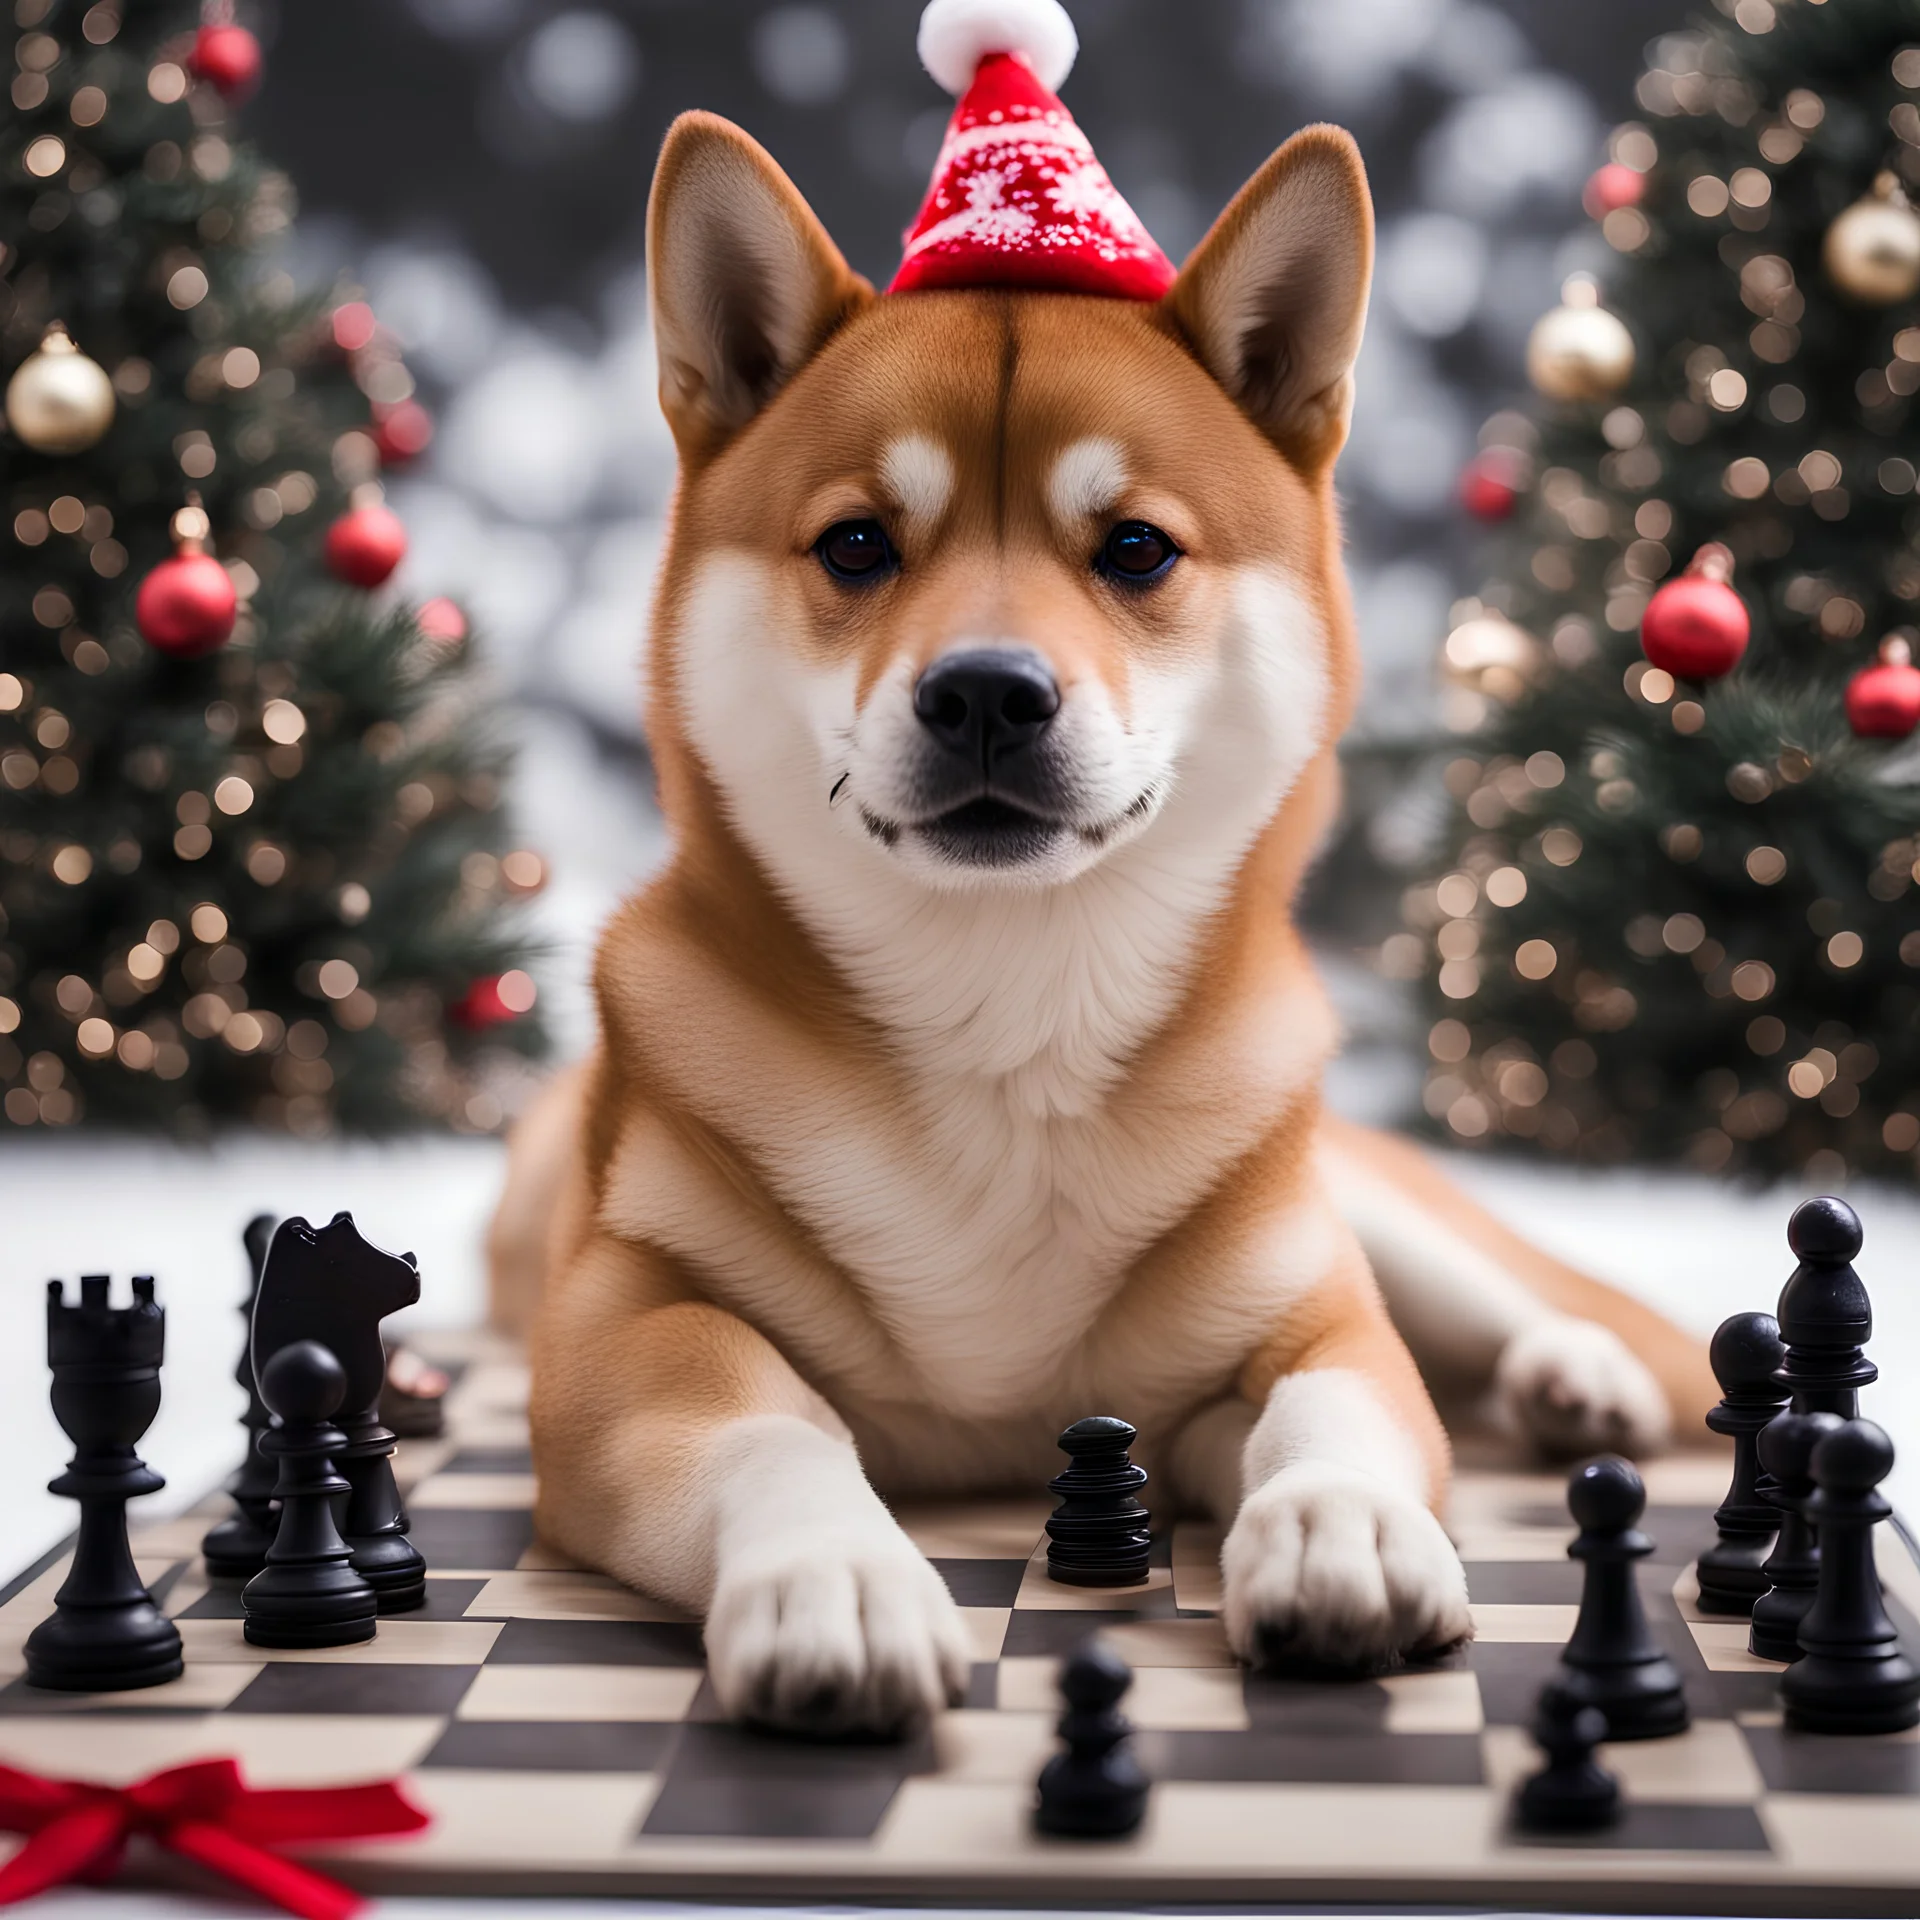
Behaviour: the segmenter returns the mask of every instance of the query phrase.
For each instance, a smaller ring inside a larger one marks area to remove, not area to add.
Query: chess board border
[[[1124,1871],[1095,1871],[1095,1851],[1112,1842],[1063,1840],[1059,1872],[955,1873],[934,1890],[929,1870],[871,1870],[838,1862],[811,1867],[787,1857],[756,1872],[706,1865],[675,1870],[651,1861],[635,1869],[411,1868],[361,1858],[347,1863],[316,1852],[311,1861],[369,1897],[580,1899],[862,1909],[881,1905],[946,1914],[972,1908],[1031,1914],[1299,1916],[1441,1916],[1554,1914],[1670,1916],[1704,1920],[1908,1920],[1920,1911],[1920,1879],[1881,1887],[1807,1878],[1715,1882],[1684,1879],[1685,1857],[1669,1853],[1648,1862],[1643,1878],[1568,1878],[1516,1872],[1512,1877],[1285,1875],[1275,1872],[1206,1875],[1188,1866],[1160,1868],[1136,1853],[1126,1854]]]

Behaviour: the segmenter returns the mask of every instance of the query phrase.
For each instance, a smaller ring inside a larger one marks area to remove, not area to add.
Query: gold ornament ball
[[[1495,612],[1482,612],[1463,619],[1448,635],[1441,661],[1445,675],[1452,684],[1508,703],[1517,697],[1538,669],[1540,648],[1535,639],[1517,624]]]
[[[1920,219],[1889,175],[1873,191],[1843,211],[1826,231],[1822,259],[1829,275],[1844,294],[1865,305],[1885,306],[1904,301],[1920,290]]]
[[[79,350],[61,327],[50,328],[38,349],[16,369],[5,391],[5,413],[8,425],[25,445],[43,454],[61,456],[79,453],[95,445],[106,433],[116,410],[112,382],[101,366]]]
[[[1612,395],[1630,379],[1636,357],[1631,335],[1618,317],[1600,307],[1592,282],[1576,275],[1563,290],[1563,303],[1542,316],[1531,331],[1527,349],[1527,372],[1534,387],[1547,398],[1568,401],[1597,401]]]

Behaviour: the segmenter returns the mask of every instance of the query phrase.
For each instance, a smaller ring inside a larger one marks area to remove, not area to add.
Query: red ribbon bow
[[[217,1758],[165,1770],[124,1789],[48,1779],[0,1766],[0,1831],[24,1832],[29,1840],[0,1870],[0,1907],[75,1879],[98,1881],[118,1868],[128,1839],[137,1833],[242,1885],[304,1920],[347,1920],[365,1903],[352,1890],[267,1850],[272,1845],[414,1832],[430,1822],[391,1782],[334,1788],[259,1790],[245,1786],[235,1761]]]

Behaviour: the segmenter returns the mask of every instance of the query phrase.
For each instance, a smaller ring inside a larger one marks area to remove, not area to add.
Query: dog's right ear
[[[874,296],[868,282],[853,273],[798,190],[768,154],[742,130],[718,116],[693,111],[679,116],[667,133],[647,209],[647,263],[662,405],[684,460],[708,458],[760,411],[845,319]]]

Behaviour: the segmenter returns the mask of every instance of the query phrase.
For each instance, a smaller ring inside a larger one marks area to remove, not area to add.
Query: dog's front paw
[[[1604,1450],[1639,1456],[1661,1450],[1671,1438],[1670,1412],[1663,1390],[1648,1369],[1612,1331],[1591,1321],[1562,1317],[1545,1322],[1511,1339],[1500,1356],[1494,1380],[1495,1405],[1503,1423],[1548,1453],[1572,1457]]]
[[[795,1532],[766,1540],[722,1570],[704,1628],[709,1668],[720,1702],[731,1716],[816,1735],[891,1732],[962,1697],[969,1673],[968,1649],[959,1613],[943,1581],[902,1532],[888,1522],[823,1538]]]
[[[1373,1670],[1405,1657],[1429,1656],[1472,1635],[1464,1570],[1438,1519],[1415,1497],[1361,1472],[1309,1462],[1285,1468],[1246,1498],[1223,1547],[1224,1617],[1230,1644],[1248,1662],[1310,1668]]]

